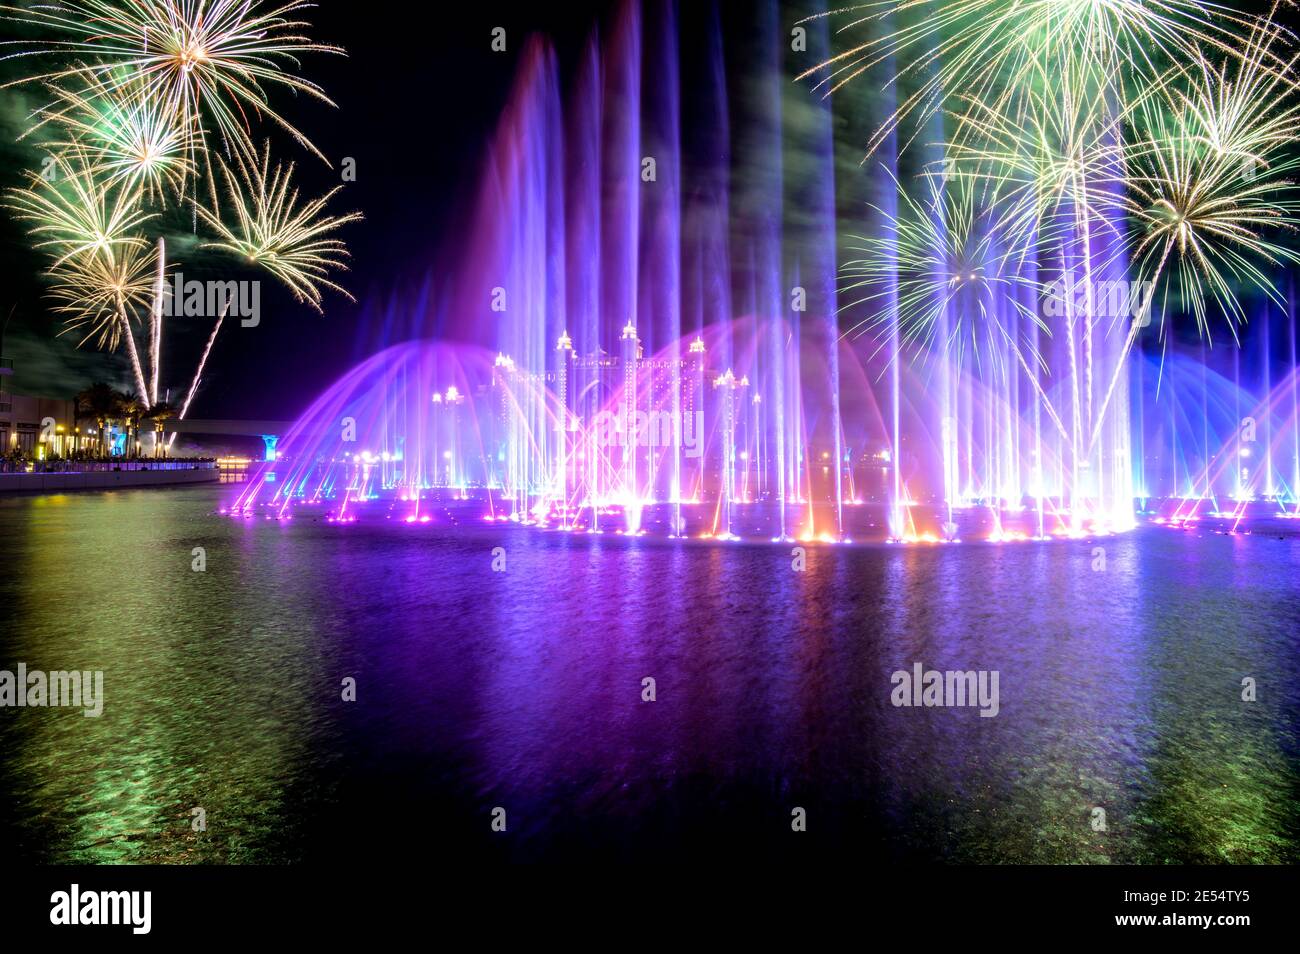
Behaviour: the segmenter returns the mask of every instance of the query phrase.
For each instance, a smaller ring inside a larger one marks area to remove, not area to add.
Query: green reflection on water
[[[670,763],[718,787],[743,814],[767,797],[750,780],[795,778],[813,792],[821,785],[851,826],[875,812],[867,828],[912,857],[963,862],[1113,863],[1297,861],[1295,717],[1279,687],[1297,674],[1290,620],[1297,605],[1297,554],[1263,541],[1235,551],[1169,533],[1114,542],[1108,575],[1090,573],[1087,547],[820,552],[807,574],[770,576],[770,549],[563,543],[535,535],[512,535],[511,567],[531,567],[497,583],[489,604],[456,569],[462,560],[389,536],[377,563],[368,538],[330,528],[214,518],[217,491],[192,489],[0,500],[0,535],[8,544],[0,666],[105,671],[105,715],[93,720],[73,710],[0,711],[0,791],[16,857],[53,862],[271,862],[299,860],[306,844],[330,841],[314,824],[336,802],[343,758],[383,771],[383,736],[396,729],[409,733],[398,753],[437,751],[429,737],[452,735],[471,770],[434,760],[429,778],[395,778],[416,800],[480,782],[507,800],[545,799],[556,786],[609,809],[611,837],[637,838],[635,817],[618,815],[622,788],[638,784],[653,812],[689,811],[661,767]],[[892,710],[885,703],[888,670],[918,660],[1002,668],[1003,714],[988,721],[971,712]],[[393,709],[346,735],[338,680],[370,662],[390,686]],[[653,732],[632,712],[602,710],[651,670],[665,687],[692,686],[687,705],[658,704]],[[446,638],[449,648],[416,661],[448,664],[437,692],[425,692],[424,671],[394,645]],[[1239,701],[1241,674],[1257,673],[1268,687],[1256,704]],[[191,571],[192,547],[206,547],[208,572]],[[208,831],[190,830],[193,807],[206,809]],[[1106,809],[1108,831],[1091,830],[1093,808]],[[566,805],[546,803],[546,817],[564,825]],[[355,788],[382,806],[382,782]],[[388,586],[401,587],[410,601],[394,611]],[[471,704],[451,707],[445,695],[465,689]],[[394,634],[398,612],[412,631]],[[702,606],[710,623],[687,622]]]
[[[103,670],[105,713],[96,719],[65,708],[9,712],[6,773],[17,782],[16,801],[29,812],[29,836],[50,846],[50,861],[85,863],[220,861],[277,861],[295,809],[283,800],[317,725],[322,680],[309,625],[311,588],[293,587],[292,574],[264,549],[275,540],[258,541],[250,551],[235,546],[239,526],[210,517],[212,493],[183,491],[50,497],[6,502],[5,524],[16,562],[25,569],[13,618],[21,622],[4,641],[5,665],[22,660],[32,669]],[[191,571],[193,546],[208,547],[208,573]],[[207,832],[193,832],[191,810],[200,805],[207,813]]]

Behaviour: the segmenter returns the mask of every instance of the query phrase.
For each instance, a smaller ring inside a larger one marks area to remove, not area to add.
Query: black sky
[[[338,104],[337,110],[277,88],[271,91],[274,105],[315,142],[336,167],[332,170],[267,124],[277,156],[295,160],[304,194],[314,194],[340,184],[339,165],[346,156],[356,160],[357,176],[335,199],[333,211],[361,210],[367,218],[342,233],[353,255],[352,271],[340,279],[359,299],[355,305],[329,292],[324,317],[297,303],[273,281],[262,280],[262,324],[251,330],[230,322],[223,331],[191,414],[196,417],[283,418],[297,416],[326,385],[383,344],[373,315],[388,299],[409,300],[448,258],[435,253],[455,243],[456,211],[474,192],[482,168],[485,146],[496,125],[529,33],[544,32],[557,47],[563,79],[592,28],[607,21],[617,6],[615,0],[567,0],[562,4],[508,2],[367,4],[353,0],[327,0],[307,12],[313,38],[346,47],[347,57],[304,56],[302,74],[319,83]],[[0,216],[0,322],[14,308],[4,352],[18,363],[15,390],[66,397],[96,378],[131,387],[124,359],[72,348],[68,339],[54,339],[60,324],[43,298],[39,275],[46,261],[8,213]],[[23,94],[0,93],[0,187],[19,184],[32,151],[14,145]],[[173,328],[164,357],[163,381],[176,389],[184,388],[209,328],[205,321]],[[683,43],[694,34],[689,20],[705,16],[710,0],[680,0]],[[720,0],[734,23],[743,23],[753,9],[741,0]],[[507,29],[507,53],[491,50],[493,27]],[[182,271],[195,272],[201,263],[181,263]]]
[[[222,330],[191,417],[294,417],[326,385],[377,346],[363,316],[365,305],[412,293],[429,276],[458,206],[474,191],[485,146],[505,102],[526,36],[539,31],[548,34],[564,55],[577,47],[611,4],[570,0],[561,6],[529,3],[452,4],[434,3],[365,4],[351,0],[327,0],[307,13],[313,39],[345,47],[348,56],[304,56],[302,74],[319,83],[338,106],[336,110],[305,96],[274,90],[272,101],[336,166],[332,170],[269,125],[265,126],[276,156],[294,160],[305,196],[342,184],[339,168],[345,156],[356,160],[357,177],[335,197],[332,211],[361,210],[366,219],[341,232],[352,254],[351,271],[340,280],[357,297],[357,305],[329,292],[322,317],[268,280],[262,282],[262,319],[255,329],[228,323]],[[38,275],[45,261],[7,213],[0,225],[0,321],[14,308],[5,355],[19,355],[15,389],[64,397],[93,378],[112,378],[129,388],[124,360],[73,349],[68,339],[52,340],[61,325],[43,297]],[[174,329],[163,357],[163,380],[182,387],[209,330],[203,319],[190,327]],[[0,184],[19,185],[30,153],[7,142],[0,153],[5,165]],[[507,30],[507,52],[491,50],[492,29],[499,26]],[[15,104],[27,101],[9,93],[9,116],[21,115]]]

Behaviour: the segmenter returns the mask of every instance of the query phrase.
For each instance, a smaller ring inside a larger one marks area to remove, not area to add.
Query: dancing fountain
[[[546,39],[529,39],[454,253],[440,263],[441,287],[406,306],[419,338],[390,345],[352,370],[312,403],[228,511],[287,520],[302,510],[339,523],[383,518],[414,524],[508,522],[576,533],[654,534],[720,540],[945,542],[1085,537],[1129,530],[1142,515],[1177,527],[1216,517],[1234,530],[1255,510],[1294,517],[1300,478],[1294,313],[1263,307],[1221,372],[1201,345],[1137,335],[1130,351],[1121,325],[1073,286],[1126,288],[1128,264],[1104,217],[1084,215],[1055,259],[1018,260],[1012,277],[995,235],[969,228],[955,186],[942,186],[929,207],[921,266],[895,234],[892,265],[866,295],[839,274],[855,232],[883,236],[900,216],[899,187],[945,157],[942,148],[921,143],[910,158],[893,134],[861,165],[861,124],[890,114],[899,93],[823,95],[792,79],[831,54],[826,18],[791,27],[774,3],[765,3],[734,42],[714,8],[678,14],[675,4],[626,4],[565,65]],[[945,345],[914,361],[912,332],[899,321],[900,272],[939,268],[951,290],[935,313],[931,335]],[[941,114],[933,120],[933,142],[945,139]],[[1041,318],[1054,300],[1064,314]]]

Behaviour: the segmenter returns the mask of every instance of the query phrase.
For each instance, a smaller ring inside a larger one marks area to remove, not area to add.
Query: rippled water
[[[976,862],[1294,862],[1300,859],[1300,654],[1300,540],[1147,530],[1105,541],[1106,571],[1095,572],[1092,541],[934,547],[809,547],[806,573],[792,571],[789,547],[566,535],[500,528],[236,521],[211,515],[229,487],[0,499],[0,669],[103,669],[107,706],[98,720],[68,709],[0,709],[0,842],[7,859],[64,862],[272,862],[361,858],[635,858],[818,856]],[[982,719],[975,708],[893,708],[890,674],[918,662],[935,669],[999,670],[1000,715]],[[1241,680],[1257,679],[1258,701],[1242,702]],[[790,831],[793,808],[807,810],[807,832]],[[194,546],[206,548],[207,572],[191,571]],[[343,678],[357,679],[357,702],[341,700]],[[194,806],[206,810],[207,832],[190,830]],[[490,830],[493,808],[506,809],[507,831]],[[655,678],[657,701],[642,702],[642,678]],[[493,547],[505,548],[506,572],[492,572]],[[1107,831],[1091,827],[1096,807],[1106,810]]]

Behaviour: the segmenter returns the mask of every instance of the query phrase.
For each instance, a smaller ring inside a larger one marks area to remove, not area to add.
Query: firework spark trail
[[[189,388],[177,415],[177,420],[183,420],[186,416],[193,399],[198,389],[207,361],[230,306],[231,299],[227,297],[223,302],[221,310],[203,349]],[[176,432],[172,432],[168,442],[169,448],[173,445],[176,437]]]
[[[156,249],[156,273],[153,302],[150,309],[151,331],[151,402],[157,403],[161,360],[161,351],[164,293],[166,278],[166,253],[165,238],[159,237]]]

